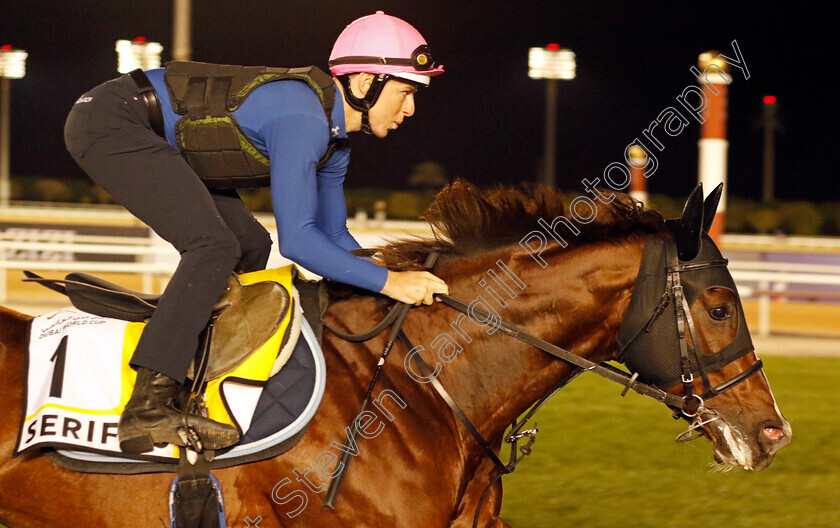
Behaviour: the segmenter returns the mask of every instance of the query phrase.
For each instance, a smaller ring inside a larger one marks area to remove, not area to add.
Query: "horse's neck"
[[[442,268],[441,274],[448,284],[452,295],[466,302],[477,301],[476,308],[494,308],[503,319],[524,328],[527,332],[594,361],[613,359],[618,329],[629,301],[641,256],[643,240],[632,240],[616,244],[592,244],[571,250],[550,251],[551,257],[544,253],[547,265],[544,269],[527,254],[512,257],[511,251],[487,253],[486,258],[471,258],[468,264],[460,265],[456,262]],[[571,369],[568,365],[499,332],[488,335],[492,325],[481,327],[466,317],[456,324],[458,313],[453,311],[428,326],[424,336],[433,348],[435,338],[445,333],[464,348],[458,357],[449,363],[440,363],[440,347],[423,353],[427,361],[441,364],[440,380],[486,438],[498,441],[507,426],[553,385],[570,373]]]

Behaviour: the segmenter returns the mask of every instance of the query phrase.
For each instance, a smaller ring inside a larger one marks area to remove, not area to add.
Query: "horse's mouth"
[[[724,455],[716,448],[714,452],[714,456],[715,462],[721,466],[734,469],[741,468],[745,470],[758,472],[768,467],[772,462],[774,458],[774,455],[763,455],[755,459],[750,459],[745,464],[743,460],[731,455]]]
[[[742,468],[751,471],[760,471],[768,467],[774,459],[775,452],[789,443],[790,435],[790,430],[789,426],[776,427],[768,426],[761,429],[761,433],[772,437],[778,435],[775,439],[784,438],[772,449],[765,449],[760,442],[749,439],[737,429],[724,420],[718,420],[704,427],[704,434],[714,442],[714,458],[717,463],[725,466]]]
[[[729,466],[737,467],[741,467],[747,470],[753,470],[753,451],[743,435],[735,428],[730,425],[724,420],[718,420],[711,423],[707,426],[710,430],[705,430],[706,434],[711,438],[714,444],[714,458],[717,463]]]

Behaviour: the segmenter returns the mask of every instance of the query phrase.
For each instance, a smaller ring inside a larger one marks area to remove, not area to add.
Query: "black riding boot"
[[[126,453],[138,454],[152,450],[155,443],[167,443],[183,446],[190,446],[197,450],[216,450],[232,445],[241,438],[235,427],[192,414],[186,415],[175,407],[174,402],[180,387],[175,380],[152,370],[141,367],[137,369],[137,377],[133,392],[123,411],[118,424],[118,436],[121,450]]]

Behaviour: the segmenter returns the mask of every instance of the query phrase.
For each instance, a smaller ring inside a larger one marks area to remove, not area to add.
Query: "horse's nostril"
[[[778,441],[784,437],[784,431],[778,427],[768,426],[763,429],[763,433],[765,437],[772,441]]]

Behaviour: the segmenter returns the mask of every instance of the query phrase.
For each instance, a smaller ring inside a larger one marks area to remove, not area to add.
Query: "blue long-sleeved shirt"
[[[347,252],[360,246],[347,229],[343,185],[350,154],[350,146],[338,147],[327,163],[318,170],[317,166],[326,151],[330,138],[347,138],[341,92],[336,89],[336,101],[331,115],[334,126],[331,130],[317,95],[303,81],[287,80],[267,83],[254,90],[233,114],[245,134],[263,155],[270,159],[271,192],[278,233],[279,251],[287,258],[322,276],[373,291],[381,291],[387,278],[387,270]],[[146,71],[147,76],[157,92],[162,107],[166,140],[175,147],[175,124],[181,116],[174,112],[164,81],[164,68]]]

